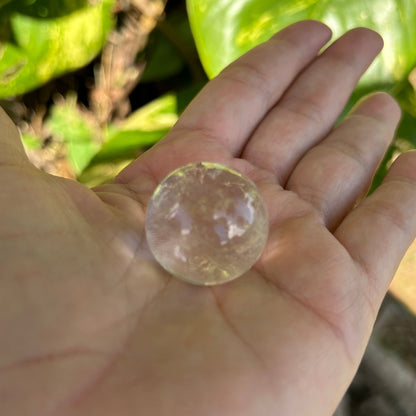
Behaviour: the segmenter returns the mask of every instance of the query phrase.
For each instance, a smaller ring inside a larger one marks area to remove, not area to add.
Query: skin
[[[339,126],[333,127],[358,79],[382,48],[381,36],[365,28],[353,29],[319,54],[331,36],[328,27],[314,21],[303,21],[288,27],[229,66],[200,92],[165,139],[131,164],[112,182],[94,189],[38,171],[27,161],[16,129],[4,113],[0,112],[0,336],[0,415],[167,415],[196,416],[331,415],[352,379],[364,351],[381,302],[397,266],[416,233],[416,152],[405,153],[395,161],[382,185],[370,197],[363,199],[375,170],[393,136],[400,117],[400,107],[386,93],[375,93],[362,100]],[[146,245],[144,230],[145,207],[156,185],[173,169],[200,160],[219,162],[241,171],[256,183],[267,204],[270,217],[270,237],[261,259],[244,276],[224,285],[209,287],[192,286],[169,275],[154,261]]]

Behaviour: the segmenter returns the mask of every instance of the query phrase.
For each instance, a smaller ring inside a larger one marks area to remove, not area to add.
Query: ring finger
[[[308,150],[322,139],[329,132],[342,110],[361,76],[382,48],[382,39],[377,33],[368,29],[360,28],[349,31],[330,46],[306,68],[288,89],[279,102],[269,113],[260,124],[247,144],[242,156],[250,162],[257,166],[268,170],[274,173],[279,183],[284,186],[290,174],[298,162]]]
[[[340,125],[335,129],[318,145],[310,150],[298,164],[289,179],[286,188],[296,193],[304,200],[308,201],[321,213],[328,228],[333,229],[353,207],[358,198],[362,197],[367,191],[375,171],[394,135],[395,129],[400,118],[400,109],[397,104],[387,93],[374,93],[362,100],[357,105]]]

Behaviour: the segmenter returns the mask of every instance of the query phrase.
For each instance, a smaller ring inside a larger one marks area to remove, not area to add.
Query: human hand
[[[359,78],[383,46],[379,36],[367,28],[348,32],[317,57],[318,52],[331,37],[328,28],[317,22],[305,20],[287,28],[231,65],[201,91],[166,138],[127,167],[113,182],[90,190],[83,185],[37,171],[26,159],[17,132],[6,116],[1,112],[0,161],[0,329],[2,336],[0,355],[0,415],[208,415],[331,415],[350,382],[360,361],[380,305],[396,267],[416,232],[416,153],[410,152],[398,157],[380,188],[353,208],[366,191],[376,168],[393,136],[401,111],[386,93],[374,94],[361,101],[338,127],[332,128]],[[158,183],[174,168],[200,160],[223,163],[244,173],[256,183],[269,209],[270,231],[267,248],[252,270],[228,284],[211,287],[194,286],[172,277],[152,259],[144,237],[145,206]]]

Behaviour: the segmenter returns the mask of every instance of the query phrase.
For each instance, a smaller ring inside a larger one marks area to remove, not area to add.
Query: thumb
[[[28,162],[28,160],[22,142],[20,138],[20,134],[17,128],[2,108],[0,106],[0,166],[7,165],[18,165],[24,162]]]

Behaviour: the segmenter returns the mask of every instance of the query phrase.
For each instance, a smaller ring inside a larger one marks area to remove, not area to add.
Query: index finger
[[[276,103],[301,70],[314,58],[331,37],[331,30],[321,22],[310,20],[295,23],[279,32],[266,42],[256,47],[228,66],[215,78],[206,85],[185,111],[169,136],[173,138],[183,130],[194,130],[215,139],[226,147],[234,156],[238,155],[254,129],[266,114]]]

